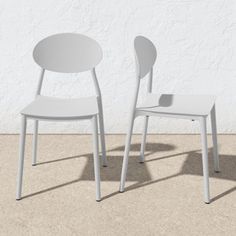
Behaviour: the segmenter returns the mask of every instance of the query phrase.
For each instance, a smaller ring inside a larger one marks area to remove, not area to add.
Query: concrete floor
[[[31,167],[32,139],[31,135],[27,137],[23,189],[23,199],[15,202],[16,174],[18,159],[18,135],[0,135],[0,235],[137,235],[228,235],[236,235],[236,135],[219,135],[219,145],[221,173],[214,174],[210,135],[209,140],[210,188],[212,202],[208,205],[203,203],[203,184],[200,149],[201,145],[199,135],[149,135],[147,141],[146,160],[145,164],[139,164],[138,159],[141,136],[133,135],[127,179],[127,191],[122,194],[118,192],[124,145],[125,135],[110,135],[106,136],[109,167],[101,169],[101,187],[103,200],[99,203],[95,201],[95,185],[93,171],[91,135],[39,135],[38,166]]]

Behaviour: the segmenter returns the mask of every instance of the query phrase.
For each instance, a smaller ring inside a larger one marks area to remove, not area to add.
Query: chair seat
[[[142,114],[142,112],[149,112],[154,115],[157,114],[169,115],[196,116],[207,116],[210,112],[215,102],[216,97],[211,95],[186,95],[164,94],[153,94],[149,93],[146,98],[144,102],[137,108],[137,111]]]
[[[57,98],[42,96],[37,96],[37,98],[30,104],[21,111],[21,114],[25,115],[29,117],[47,119],[67,119],[86,118],[98,114],[98,110],[97,97],[93,96],[93,97],[80,98],[76,99],[65,99]]]

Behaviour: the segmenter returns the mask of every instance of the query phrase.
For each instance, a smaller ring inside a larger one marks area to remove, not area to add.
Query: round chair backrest
[[[36,63],[44,69],[56,72],[69,73],[76,73],[91,70],[101,61],[102,57],[102,50],[99,44],[94,40],[86,36],[80,34],[70,33],[63,33],[50,36],[40,41],[35,47],[33,52],[33,56]]]
[[[148,39],[142,36],[137,36],[134,41],[134,45],[136,56],[137,74],[140,79],[144,77],[149,73],[153,66],[156,60],[157,54],[156,49],[153,43]]]

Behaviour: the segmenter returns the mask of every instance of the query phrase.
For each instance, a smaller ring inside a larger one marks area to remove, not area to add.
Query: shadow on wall
[[[138,161],[138,155],[130,155],[127,176],[127,181],[135,181],[135,183],[125,188],[125,190],[130,191],[134,189],[150,185],[173,178],[183,175],[197,175],[202,176],[202,162],[200,149],[183,153],[177,153],[172,155],[168,155],[158,158],[149,159],[145,161],[146,163],[156,161],[181,155],[188,155],[180,171],[172,175],[162,178],[154,180],[152,179],[145,163],[141,164]],[[116,155],[115,152],[124,152],[124,146],[120,146],[107,152],[107,157],[109,162],[109,166],[105,168],[101,168],[101,181],[114,181],[119,182],[122,167],[123,155]],[[79,156],[75,156],[38,163],[37,165],[40,165],[69,160],[86,156],[87,158],[87,162],[82,174],[79,178],[38,192],[24,196],[23,198],[31,197],[40,194],[81,181],[87,180],[94,181],[93,166],[93,158],[92,154],[86,154]],[[213,156],[211,148],[209,151],[209,169],[210,177],[229,180],[236,181],[236,156],[226,155],[220,155],[220,167],[222,172],[216,174],[213,170]],[[146,148],[147,153],[146,157],[157,152],[174,150],[176,146],[160,143],[147,143]],[[212,202],[236,190],[236,186],[212,198]],[[139,154],[140,148],[140,144],[131,144],[131,151],[137,151]],[[103,200],[111,197],[119,193],[118,190],[102,198]]]

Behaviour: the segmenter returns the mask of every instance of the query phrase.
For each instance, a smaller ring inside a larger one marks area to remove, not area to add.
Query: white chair
[[[135,118],[139,116],[144,116],[145,118],[141,148],[140,158],[140,162],[144,162],[144,156],[148,123],[149,116],[156,116],[180,118],[200,121],[202,145],[202,158],[204,182],[204,199],[205,203],[210,203],[209,184],[208,161],[207,132],[206,125],[207,117],[210,113],[211,119],[213,143],[214,167],[215,171],[219,173],[219,160],[217,146],[217,132],[216,127],[215,104],[215,96],[199,95],[184,95],[162,94],[153,94],[152,89],[153,67],[156,60],[156,49],[152,42],[143,36],[136,37],[134,42],[137,77],[135,85],[135,93],[133,101],[128,131],[126,138],[126,142],[121,177],[120,188],[120,192],[124,191],[128,162],[133,125]],[[149,75],[148,86],[146,99],[141,106],[137,107],[137,101],[140,84],[140,80],[146,76],[148,73]]]
[[[103,119],[102,98],[95,70],[95,66],[102,60],[102,49],[96,41],[84,35],[72,33],[64,33],[50,36],[39,42],[34,49],[33,56],[35,61],[41,68],[41,72],[38,84],[35,100],[24,109],[21,111],[22,123],[20,138],[20,147],[16,199],[21,200],[23,170],[25,146],[25,140],[27,121],[29,119],[34,119],[33,154],[32,165],[36,165],[37,140],[38,132],[38,124],[39,120],[46,121],[69,121],[89,119],[92,123],[93,131],[93,144],[94,170],[96,186],[96,200],[101,201],[100,186],[100,172],[99,155],[98,138],[97,117],[99,121],[103,166],[107,165],[105,146],[104,129]],[[77,73],[85,71],[91,71],[96,92],[96,96],[87,97],[75,99],[68,99],[54,98],[41,95],[41,91],[45,70],[64,73]]]

